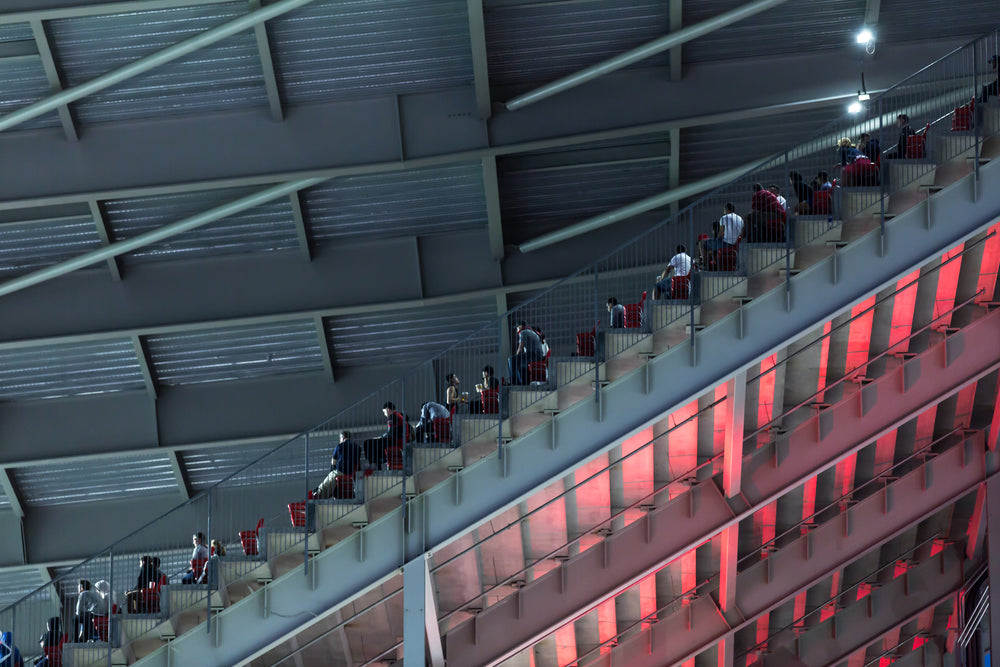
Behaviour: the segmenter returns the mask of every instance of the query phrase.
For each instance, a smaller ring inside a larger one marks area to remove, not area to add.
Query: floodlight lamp
[[[857,43],[862,45],[866,45],[874,40],[874,35],[869,28],[865,27],[858,34],[856,38]]]
[[[862,110],[862,106],[860,102],[854,101],[848,108],[849,113],[854,114],[860,113]]]
[[[860,102],[864,102],[869,100],[870,99],[870,95],[868,93],[864,92],[859,92],[858,97],[858,101]]]

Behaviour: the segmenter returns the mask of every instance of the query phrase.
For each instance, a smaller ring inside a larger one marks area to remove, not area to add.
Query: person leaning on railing
[[[526,322],[520,321],[516,327],[517,347],[513,356],[509,358],[509,369],[513,385],[525,385],[529,383],[528,374],[528,367],[530,363],[543,360],[545,356],[542,341],[539,335],[529,327]]]

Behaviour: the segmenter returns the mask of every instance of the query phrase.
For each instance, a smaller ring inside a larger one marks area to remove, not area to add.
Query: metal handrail
[[[626,241],[587,265],[554,283],[520,305],[499,316],[494,320],[448,346],[438,353],[429,357],[391,381],[382,385],[352,405],[341,410],[317,426],[303,431],[277,445],[261,456],[238,468],[215,483],[167,511],[162,513],[101,551],[78,564],[73,570],[113,553],[115,549],[164,518],[211,496],[213,491],[260,464],[263,460],[302,438],[325,428],[329,428],[335,420],[389,389],[398,386],[403,379],[412,376],[415,371],[429,363],[442,358],[451,351],[502,324],[508,319],[562,286],[592,271],[597,272],[602,263],[614,257],[615,253],[635,245],[650,236],[682,221],[687,216],[691,217],[697,208],[730,185],[742,182],[746,176],[775,161],[773,157],[763,161],[730,183],[704,195],[673,216],[665,219],[633,238]],[[962,49],[967,48],[968,44],[946,55],[879,94],[874,99],[882,99],[886,94]],[[835,120],[827,124],[815,135],[816,139],[804,143],[803,146],[819,145],[819,140],[841,121]],[[29,597],[52,584],[48,582],[3,608],[0,612],[13,608]],[[595,396],[600,397],[600,386],[598,382]],[[968,43],[972,45],[992,32]],[[747,280],[748,276],[742,276],[740,280]],[[692,315],[695,306],[690,306]],[[72,576],[72,571],[63,576]]]

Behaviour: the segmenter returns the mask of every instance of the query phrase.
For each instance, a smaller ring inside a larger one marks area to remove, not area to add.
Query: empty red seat
[[[642,315],[647,294],[645,290],[639,302],[625,305],[625,315],[624,328],[638,328],[642,326]]]
[[[306,507],[307,503],[304,501],[296,502],[287,504],[291,522],[293,527],[306,527]]]
[[[482,414],[499,414],[499,389],[484,389],[481,393],[481,398]]]
[[[926,146],[926,141],[929,131],[930,124],[927,124],[923,130],[907,137],[905,157],[909,159],[923,159],[927,157]]]
[[[341,474],[335,479],[332,497],[336,499],[344,499],[349,500],[355,498],[354,479],[353,475]]]
[[[397,447],[386,447],[385,451],[388,470],[395,470],[402,471],[404,468],[404,462],[403,447]]]
[[[716,251],[715,269],[721,271],[736,271],[738,267],[738,246],[724,246]]]
[[[973,99],[968,104],[956,108],[953,112],[951,132],[964,131],[969,131],[973,129],[974,125],[974,108],[975,100]]]
[[[254,530],[240,531],[239,535],[244,554],[248,556],[255,556],[259,554],[259,532],[263,525],[264,519],[260,518],[256,527]]]
[[[595,353],[596,329],[596,324],[594,329],[590,331],[578,333],[576,336],[576,352],[577,356],[586,357],[593,357]]]
[[[451,417],[446,418],[436,418],[431,421],[431,438],[432,442],[441,443],[450,443],[452,439],[451,431],[452,423]]]
[[[528,365],[528,378],[529,382],[547,382],[547,362],[543,360],[543,361],[530,362]]]

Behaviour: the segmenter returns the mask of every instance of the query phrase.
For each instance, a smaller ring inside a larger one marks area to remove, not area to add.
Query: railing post
[[[790,257],[793,240],[792,227],[791,222],[786,210],[785,214],[786,224],[785,234],[786,234],[785,264],[786,271],[785,288],[786,292],[785,297],[785,304],[786,312],[791,311],[791,264]],[[788,182],[788,151],[786,150],[784,154],[784,170],[786,177],[786,182]],[[833,209],[833,203],[831,200],[831,214]],[[749,283],[749,271],[746,279]],[[828,223],[828,230],[830,226]]]
[[[980,166],[979,162],[981,153],[982,125],[985,121],[986,115],[984,106],[981,104],[977,107],[980,111],[973,113],[974,133],[974,169],[973,192],[973,200],[978,201],[980,170]],[[978,98],[981,90],[978,69],[978,55],[975,43],[972,47],[973,69],[973,107]]]
[[[880,215],[879,219],[880,237],[879,256],[885,256],[885,224],[886,202],[888,194],[888,176],[891,172],[885,160],[880,159]],[[881,139],[884,135],[884,116],[882,106],[882,97],[877,99],[877,107],[879,123],[879,136]],[[881,143],[879,147],[881,152]]]
[[[697,287],[700,291],[700,280],[696,281],[694,274],[694,262],[692,258],[692,266],[688,276],[689,323],[691,355],[690,361],[692,366],[696,366],[698,362],[695,314],[695,306],[696,302],[695,291]],[[694,228],[693,215],[693,211],[689,210],[687,214],[688,222],[688,246],[693,253],[696,246]],[[668,248],[668,255],[671,253]]]
[[[310,432],[304,433],[304,474],[303,478],[304,490],[305,512],[304,516],[305,520],[304,533],[305,535],[303,547],[304,569],[304,573],[308,578],[309,572],[308,552],[310,525],[312,516],[312,505],[309,498],[309,464],[310,442]]]
[[[206,606],[206,631],[211,636],[212,626],[211,599],[212,597],[212,577],[210,576],[211,552],[203,567],[202,575],[206,582],[207,587]],[[209,488],[206,495],[207,507],[206,534],[206,539],[211,545],[212,525],[211,517],[212,513],[212,489]]]
[[[507,400],[504,400],[504,389],[502,383],[498,389],[497,402],[498,437],[497,438],[498,456],[501,462],[504,456],[502,424],[505,405],[509,410],[510,394],[510,389],[507,390]],[[511,387],[514,386],[514,353],[516,350],[516,343],[512,340],[510,344],[508,369],[510,377]],[[499,360],[502,361],[503,357],[503,351],[502,347],[504,322],[509,320],[501,316],[498,321],[498,348],[500,351]],[[502,378],[502,364],[501,367],[501,376]]]
[[[594,321],[597,328],[595,332],[594,349],[595,361],[594,368],[595,376],[594,380],[595,394],[595,401],[599,421],[601,421],[601,404],[600,365],[602,358],[606,358],[606,352],[607,338],[602,326],[598,326],[600,319],[600,315],[598,293],[599,271],[599,265],[596,261],[593,266],[593,271],[594,275],[592,300],[594,307]]]
[[[115,592],[114,567],[114,557],[113,546],[109,550],[109,571],[108,575],[109,591],[109,599],[107,605],[107,615],[108,623],[107,627],[108,637],[107,658],[106,663],[107,667],[111,667],[112,646],[114,633],[114,614],[113,614],[116,597]]]

